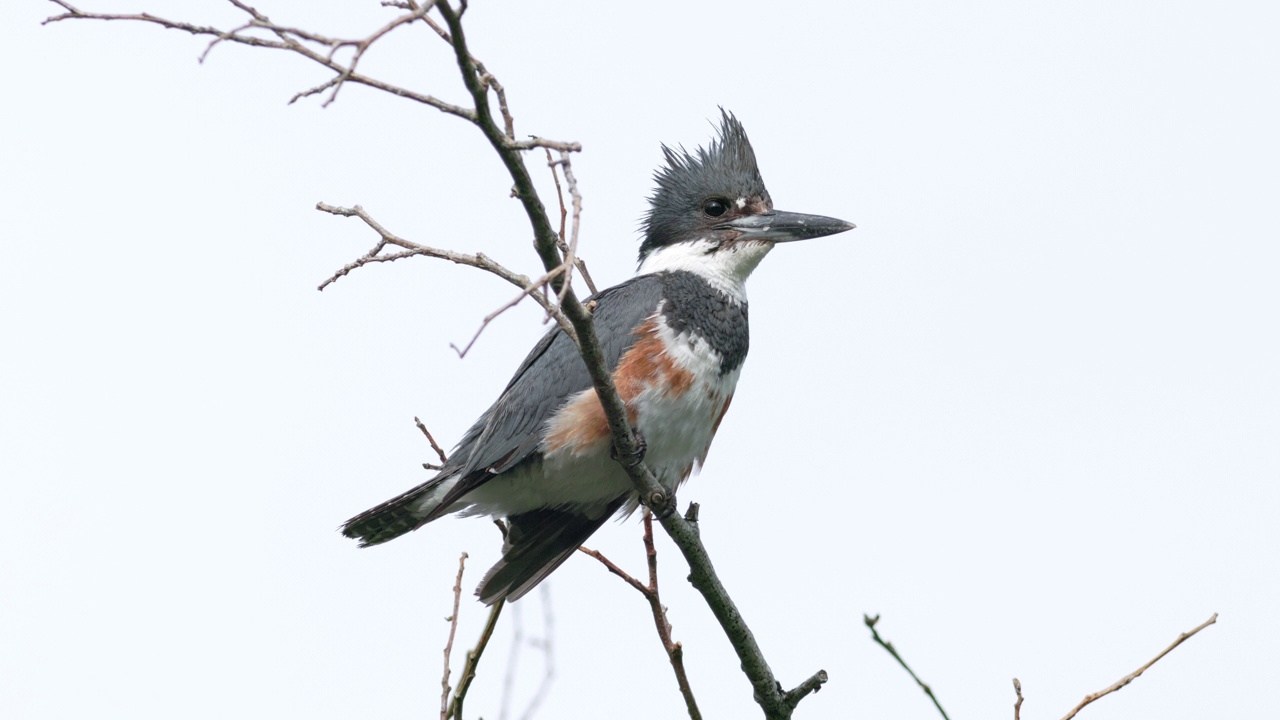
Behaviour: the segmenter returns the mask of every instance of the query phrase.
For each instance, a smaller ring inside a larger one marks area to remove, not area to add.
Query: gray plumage
[[[379,544],[416,529],[437,518],[466,508],[468,494],[498,475],[541,460],[539,448],[548,420],[574,395],[593,386],[586,367],[571,339],[557,329],[550,330],[524,359],[498,400],[470,427],[436,477],[391,500],[350,519],[342,528],[343,535],[359,540],[362,547]],[[734,303],[692,273],[676,271],[639,276],[588,299],[596,302],[592,317],[611,373],[639,337],[632,332],[653,315],[662,302],[666,322],[680,333],[695,332],[710,339],[732,370],[741,365],[747,350],[746,303]],[[546,508],[509,517],[502,559],[487,573],[476,592],[485,603],[518,599],[568,558],[571,553],[633,497],[629,492],[602,509]],[[425,516],[417,506],[443,482],[456,475],[459,479]]]
[[[419,527],[443,515],[460,509],[451,506],[465,500],[464,496],[494,476],[538,459],[537,449],[547,420],[573,395],[591,387],[590,375],[573,342],[556,327],[547,333],[528,354],[496,402],[467,431],[436,477],[347,521],[342,528],[343,535],[359,540],[362,547],[380,544]],[[663,281],[660,276],[650,275],[633,278],[587,299],[597,301],[593,317],[606,362],[612,371],[637,338],[631,333],[653,312],[661,298]],[[428,516],[418,516],[411,507],[445,480],[457,475],[461,478]]]
[[[625,498],[619,498],[596,517],[590,517],[572,511],[547,509],[518,514],[507,518],[507,535],[504,542],[502,558],[486,574],[476,591],[477,597],[486,604],[491,604],[500,599],[518,600],[565,561],[624,504]]]

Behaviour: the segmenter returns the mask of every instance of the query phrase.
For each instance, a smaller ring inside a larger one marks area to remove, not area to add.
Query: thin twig
[[[334,54],[342,47],[352,46],[356,48],[351,60],[344,71],[340,73],[332,83],[333,89],[329,96],[320,106],[327,107],[335,101],[338,93],[344,83],[349,80],[361,58],[371,45],[376,41],[399,26],[408,24],[423,18],[434,4],[434,0],[428,0],[423,5],[393,20],[372,34],[359,41],[341,41],[332,45],[326,58],[332,62]]]
[[[561,152],[560,160],[556,163],[560,167],[570,194],[573,209],[570,234],[564,253],[564,264],[572,267],[576,259],[579,236],[580,220],[582,209],[582,197],[577,187],[576,179],[572,171],[569,152]],[[569,287],[571,278],[566,276],[565,288]],[[565,290],[562,289],[559,299],[562,303]]]
[[[521,720],[532,718],[548,692],[555,676],[553,641],[554,635],[554,618],[549,584],[541,584],[539,588],[543,613],[542,638],[532,638],[526,641],[521,611],[523,604],[514,604],[511,611],[513,615],[509,624],[512,629],[511,649],[507,657],[507,665],[503,679],[499,715],[499,720],[507,720],[513,696],[517,669],[526,666],[521,661],[521,651],[527,645],[541,651],[544,659],[544,673],[537,689],[521,715]],[[506,525],[500,525],[505,539]]]
[[[509,617],[508,625],[511,629],[511,644],[503,679],[498,720],[507,720],[510,706],[514,692],[516,673],[520,665],[521,652],[525,644],[522,604],[513,604]]]
[[[557,243],[562,253],[567,253],[566,233],[568,212],[565,204],[564,195],[557,164],[553,159],[550,149],[545,150],[548,167],[551,171],[559,208],[559,229],[557,235]]]
[[[570,235],[567,247],[562,250],[564,254],[564,263],[578,268],[581,272],[591,294],[595,295],[597,291],[595,285],[586,269],[585,262],[580,261],[577,255],[580,221],[582,210],[582,197],[578,189],[577,182],[572,170],[569,153],[561,150],[561,159],[555,163],[560,166],[565,178],[572,200],[573,211]]]
[[[1016,695],[1016,701],[1014,705],[1014,720],[1020,720],[1020,709],[1023,702],[1023,698],[1020,681],[1016,678],[1013,678],[1013,684]]]
[[[447,463],[447,456],[445,452],[437,443],[433,436],[419,418],[415,415],[414,421],[419,430],[423,433],[432,448],[436,453],[439,458],[442,465]],[[438,466],[430,465],[427,469],[442,469]],[[423,466],[428,466],[425,462]]]
[[[461,584],[465,567],[465,561],[468,556],[464,551],[459,558],[459,567],[453,592],[454,596],[452,614],[447,619],[450,623],[450,629],[447,642],[444,651],[444,666],[441,684],[442,688],[440,715],[441,720],[447,720],[448,699],[451,688],[449,684],[450,674],[450,659],[458,622],[460,601],[462,589]]]
[[[554,150],[565,152],[581,152],[582,148],[581,144],[577,142],[567,142],[555,141],[543,138],[532,137],[528,139],[519,141],[512,141],[507,145],[514,150],[529,150],[539,148],[548,148]]]
[[[644,533],[643,537],[649,573],[649,591],[648,596],[655,624],[664,647],[667,651],[680,691],[686,702],[686,708],[692,720],[701,720],[701,715],[692,692],[683,662],[683,648],[681,643],[674,641],[671,636],[671,627],[665,607],[661,601],[658,580],[657,556],[653,533],[652,514],[646,507],[643,517]]]
[[[493,90],[498,100],[500,112],[504,120],[504,126],[505,134],[509,140],[514,142],[514,120],[509,109],[504,88],[497,79],[487,69],[483,63],[473,57],[473,61],[481,81],[489,88]],[[577,143],[568,143],[573,146]]]
[[[559,178],[558,165],[553,158],[550,149],[546,149],[545,154],[548,166],[551,170],[553,181],[556,191],[559,209],[560,221],[558,234],[558,242],[561,246],[561,251],[565,250],[567,219],[567,209],[565,204],[562,186]]]
[[[579,547],[580,551],[596,559],[612,573],[618,576],[643,595],[650,607],[659,637],[666,651],[691,720],[700,720],[701,716],[691,689],[683,662],[683,651],[681,643],[673,641],[671,635],[671,626],[661,599],[658,585],[657,556],[653,533],[652,514],[646,507],[643,517],[644,534],[643,538],[649,574],[648,585],[643,584],[599,552],[585,547]]]
[[[533,295],[536,299],[536,291],[548,285],[550,281],[564,271],[568,266],[562,265],[532,282],[510,301],[484,317],[481,324],[465,347],[459,349],[456,344],[450,343],[450,347],[456,352],[460,358],[464,357],[490,323],[499,316],[516,305],[527,296]]]
[[[560,214],[560,223],[557,244],[564,258],[563,263],[570,264],[578,269],[587,285],[591,296],[597,295],[598,291],[588,271],[585,263],[576,253],[576,243],[578,228],[578,222],[581,212],[581,197],[577,190],[575,181],[570,189],[573,194],[575,209],[573,235],[575,244],[571,247],[567,240],[567,225],[568,211],[565,204],[559,169],[563,167],[568,173],[567,153],[563,162],[554,160],[548,147],[546,151],[547,164],[551,171],[556,191]]]
[[[196,36],[212,36],[213,40],[199,59],[204,59],[213,45],[225,42],[289,51],[300,55],[333,71],[336,77],[315,88],[296,94],[290,102],[314,94],[331,87],[335,89],[344,82],[351,82],[364,85],[427,105],[447,114],[458,116],[472,122],[476,121],[472,111],[428,95],[420,93],[354,72],[354,65],[345,65],[337,61],[324,49],[345,45],[358,47],[378,39],[395,27],[415,19],[416,13],[410,13],[362,40],[338,40],[296,28],[278,25],[252,7],[236,0],[228,0],[235,6],[251,16],[251,21],[232,30],[223,30],[213,27],[171,20],[147,14],[126,14],[92,13],[81,11],[63,0],[50,0],[68,11],[48,18],[42,24],[74,19],[111,21],[118,20],[135,21],[186,32]],[[262,29],[274,35],[275,39],[246,35],[245,30]],[[307,43],[317,46],[314,50]]]
[[[945,720],[950,720],[929,686],[923,682],[907,664],[890,642],[884,641],[877,632],[875,626],[880,618],[879,614],[873,617],[864,614],[864,622],[871,631],[873,640],[891,654],[910,675],[930,699]]]
[[[1154,664],[1186,640],[1195,635],[1207,627],[1216,623],[1218,614],[1214,613],[1208,620],[1189,631],[1180,634],[1174,642],[1150,660],[1136,670],[1105,689],[1087,696],[1072,710],[1061,720],[1071,720],[1083,708],[1091,703],[1128,685]]]
[[[455,720],[461,720],[464,701],[468,690],[475,677],[477,668],[482,655],[492,635],[502,609],[505,604],[505,600],[500,600],[491,607],[487,620],[475,647],[467,653],[466,660],[460,679],[459,684],[449,704],[445,717],[451,717]]]
[[[637,579],[618,566],[597,550],[590,549],[585,546],[580,546],[577,550],[597,560],[610,572],[616,575],[626,582],[639,592],[648,597],[649,589]]]
[[[554,650],[553,644],[554,632],[554,616],[549,585],[544,584],[539,588],[543,611],[543,630],[541,639],[533,639],[529,641],[530,645],[542,651],[544,659],[544,673],[537,689],[521,715],[519,720],[530,720],[534,717],[549,691],[555,677]]]
[[[576,338],[576,332],[573,326],[554,303],[548,299],[530,291],[546,281],[541,279],[537,284],[526,276],[513,272],[482,253],[471,255],[422,245],[403,239],[387,230],[359,205],[348,208],[334,206],[321,202],[316,205],[317,210],[340,216],[359,218],[380,236],[379,242],[365,255],[341,268],[319,285],[318,289],[322,291],[328,286],[358,268],[371,263],[392,261],[418,255],[447,260],[454,263],[479,268],[497,276],[522,289],[521,295],[504,309],[513,305],[526,295],[531,295],[571,338]],[[387,245],[402,247],[405,251],[384,255],[380,254]],[[482,325],[481,329],[491,321],[491,316]],[[553,281],[555,276],[548,272]]]
[[[217,38],[209,42],[204,51],[197,58],[198,63],[203,64],[214,47],[221,42],[255,26],[255,22],[251,20],[242,25],[220,34]]]

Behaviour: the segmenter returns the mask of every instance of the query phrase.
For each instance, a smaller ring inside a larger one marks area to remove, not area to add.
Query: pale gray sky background
[[[705,471],[680,496],[703,504],[704,539],[781,680],[789,686],[825,667],[832,680],[796,717],[930,719],[936,711],[862,627],[868,611],[957,718],[1011,718],[1012,676],[1024,682],[1023,718],[1057,718],[1217,611],[1222,618],[1131,685],[1082,713],[1088,719],[1274,717],[1280,597],[1280,212],[1280,12],[1272,2],[528,3],[475,1],[467,17],[474,50],[507,86],[520,132],[583,142],[575,167],[585,198],[582,251],[602,285],[628,278],[660,142],[702,145],[722,104],[746,124],[778,208],[843,217],[860,225],[853,233],[779,248],[750,281],[754,347]],[[298,58],[228,46],[197,65],[204,41],[138,24],[38,24],[55,6],[28,1],[0,8],[4,130],[0,147],[0,581],[0,716],[7,718],[433,717],[457,555],[469,551],[468,590],[499,552],[496,532],[484,521],[446,520],[377,550],[359,551],[335,532],[342,520],[421,481],[431,453],[411,423],[416,414],[450,445],[499,390],[543,327],[532,304],[495,322],[464,361],[452,352],[512,291],[468,269],[423,260],[363,269],[320,294],[314,286],[374,243],[362,224],[317,213],[314,203],[362,204],[397,234],[430,244],[487,253],[530,274],[538,267],[502,168],[470,126],[420,106],[352,86],[329,108],[286,100],[329,76]],[[683,709],[641,598],[587,558],[575,558],[519,607],[526,633],[540,633],[544,597],[552,603],[555,679],[540,718],[679,718]],[[665,594],[697,695],[708,719],[757,716],[730,649],[663,539]],[[458,102],[465,98],[447,49],[424,28],[407,28],[380,44],[363,60],[367,71]],[[309,2],[263,2],[274,19],[334,34],[364,35],[391,16],[368,1],[331,14]],[[497,719],[512,625],[503,625],[482,667],[467,713]],[[84,3],[87,9],[146,10],[231,26],[242,21],[221,2]],[[592,542],[635,571],[642,567],[638,522],[608,525]],[[539,653],[526,647],[508,716],[518,718],[542,670]],[[471,646],[484,611],[466,602],[457,646]]]

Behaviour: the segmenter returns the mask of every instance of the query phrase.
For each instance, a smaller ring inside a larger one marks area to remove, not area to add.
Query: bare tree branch
[[[829,679],[825,670],[820,670],[808,678],[795,688],[783,694],[783,701],[790,710],[793,710],[803,698],[812,693],[818,692],[821,688]]]
[[[462,719],[463,704],[471,684],[475,677],[479,662],[491,638],[499,616],[505,604],[504,600],[496,603],[491,607],[487,620],[475,647],[467,653],[464,667],[456,690],[443,717],[458,720]]]
[[[652,513],[646,508],[643,517],[643,538],[649,574],[649,582],[645,585],[622,569],[598,551],[579,546],[580,551],[598,560],[612,573],[620,577],[643,596],[650,606],[657,632],[673,668],[679,688],[691,720],[701,720],[701,715],[692,692],[683,663],[683,650],[681,644],[672,640],[670,623],[667,616],[665,607],[662,603],[658,586],[657,557],[653,536]]]
[[[505,605],[505,600],[500,600],[491,607],[484,626],[474,648],[466,653],[466,661],[457,687],[442,716],[442,720],[462,720],[463,705],[468,691],[476,675],[479,662],[491,638],[502,610]],[[505,541],[509,527],[500,520],[494,520],[495,524],[500,531]]]
[[[50,0],[68,11],[48,18],[44,24],[73,19],[114,20],[128,20],[154,24],[167,29],[179,30],[198,36],[212,36],[213,40],[199,58],[202,62],[214,45],[225,42],[290,51],[334,71],[335,77],[321,85],[295,95],[291,102],[333,87],[333,91],[326,105],[333,100],[340,85],[347,82],[361,84],[424,104],[446,113],[475,122],[471,111],[431,96],[378,80],[354,71],[356,59],[347,66],[332,58],[332,51],[343,46],[366,47],[393,29],[416,19],[421,9],[413,11],[365,38],[358,40],[343,40],[330,38],[299,29],[278,25],[252,7],[236,0],[228,1],[251,17],[250,21],[232,30],[221,30],[217,28],[170,20],[145,13],[133,14],[90,13],[81,11],[63,0]],[[265,30],[276,38],[264,38],[244,33],[256,29]]]
[[[1013,678],[1013,684],[1016,695],[1016,700],[1014,706],[1014,720],[1020,720],[1020,710],[1023,700],[1020,681],[1016,678]]]
[[[879,635],[875,627],[880,618],[879,614],[873,617],[864,614],[864,622],[871,631],[873,640],[888,652],[911,676],[930,699],[945,720],[950,720],[929,686],[923,682],[907,664],[891,643],[884,641]]]
[[[699,505],[691,502],[684,518],[673,512],[665,518],[658,518],[679,549],[690,567],[689,582],[702,594],[713,614],[717,619],[739,658],[743,671],[753,685],[754,697],[769,720],[790,718],[795,708],[804,697],[819,690],[829,679],[824,669],[818,671],[792,690],[783,692],[781,683],[776,680],[750,630],[714,570],[710,558],[700,540],[698,519]]]
[[[1082,709],[1091,703],[1126,686],[1141,675],[1149,668],[1183,642],[1216,622],[1218,614],[1214,613],[1208,620],[1189,631],[1180,634],[1173,643],[1136,670],[1103,690],[1086,696],[1078,705],[1062,718],[1062,720],[1071,720]]]
[[[546,154],[548,165],[551,170],[559,204],[560,214],[560,225],[558,233],[558,247],[565,258],[564,262],[578,269],[587,285],[591,295],[596,295],[598,291],[587,269],[585,262],[581,258],[576,256],[576,243],[571,253],[567,240],[566,224],[568,213],[564,200],[563,190],[558,169],[563,166],[567,170],[567,155],[563,158],[563,162],[553,160],[550,149],[546,149]],[[576,242],[581,211],[581,197],[577,190],[576,180],[569,184],[574,200],[574,214],[573,237]]]
[[[470,62],[475,66],[479,78],[486,90],[492,89],[498,101],[501,114],[504,120],[504,129],[508,139],[515,140],[514,120],[510,112],[505,93],[505,89],[475,56],[469,55]],[[432,30],[448,44],[453,45],[453,39],[449,33],[432,19],[427,18],[426,22]],[[460,7],[465,11],[466,5],[464,1]]]
[[[461,584],[465,567],[465,561],[468,556],[464,551],[459,558],[459,567],[453,591],[454,598],[452,614],[447,619],[450,623],[450,629],[447,642],[444,651],[444,666],[441,684],[442,688],[440,714],[441,720],[447,720],[448,702],[451,688],[449,683],[450,675],[450,660],[457,627],[461,594],[462,589]]]
[[[543,148],[565,152],[581,152],[582,148],[581,144],[576,142],[567,142],[555,141],[543,138],[532,137],[525,140],[512,140],[508,145],[515,150],[530,150],[539,148]]]
[[[420,245],[404,239],[390,232],[374,219],[359,204],[349,208],[332,206],[320,201],[315,208],[321,211],[345,217],[357,217],[381,236],[379,242],[363,256],[340,269],[318,286],[321,291],[355,269],[372,263],[393,261],[418,255],[436,258],[485,270],[521,288],[521,293],[516,298],[485,318],[479,330],[465,348],[469,349],[484,328],[503,311],[512,307],[526,296],[532,296],[572,339],[576,337],[576,331],[554,303],[533,291],[555,279],[561,270],[554,269],[535,282],[526,276],[513,272],[482,253],[472,255]],[[400,252],[381,254],[389,244],[405,249]],[[458,353],[465,355],[465,349]]]
[[[481,324],[465,347],[459,349],[456,344],[450,343],[450,347],[456,351],[460,358],[464,357],[489,324],[501,314],[514,307],[527,296],[532,295],[546,303],[543,307],[548,307],[549,316],[559,315],[544,296],[540,298],[535,294],[538,290],[543,288],[555,277],[566,271],[570,266],[566,264],[559,266],[538,279],[532,282],[510,301],[484,317]]]
[[[393,20],[369,36],[359,41],[341,41],[331,44],[327,59],[331,61],[334,55],[340,48],[350,46],[355,47],[355,52],[345,70],[338,75],[335,80],[331,81],[333,89],[328,98],[322,103],[322,107],[326,107],[336,100],[337,95],[343,84],[350,79],[357,65],[367,49],[376,41],[399,26],[408,24],[423,18],[434,4],[434,0],[429,0],[424,4]]]
[[[569,152],[561,151],[561,156],[559,160],[552,163],[553,176],[555,172],[555,166],[559,166],[564,175],[572,200],[573,213],[569,240],[566,245],[564,236],[563,219],[559,240],[559,246],[563,257],[562,264],[571,270],[576,265],[581,267],[585,279],[592,294],[596,293],[594,284],[586,273],[585,264],[578,260],[577,253],[582,205],[582,197],[578,190],[576,179],[572,171]],[[565,289],[571,285],[571,276],[566,276]],[[557,300],[563,302],[565,290],[562,290]],[[561,187],[557,181],[557,190]]]
[[[636,590],[648,598],[650,594],[650,589],[643,583],[614,563],[600,552],[589,548],[585,546],[579,546],[577,550],[599,561],[607,570],[620,578]]]
[[[455,7],[446,0],[437,1],[433,7],[448,29],[427,23],[453,46],[456,62],[474,107],[468,109],[357,73],[356,63],[369,46],[396,28],[427,16],[413,0],[394,0],[386,5],[405,11],[405,15],[360,40],[340,40],[276,23],[240,0],[228,1],[250,18],[246,23],[229,31],[143,15],[84,13],[63,0],[51,0],[67,11],[47,19],[46,23],[72,19],[131,20],[212,38],[211,44],[232,43],[283,50],[298,54],[335,73],[329,81],[298,94],[295,99],[331,90],[331,100],[343,83],[356,83],[404,97],[475,124],[490,143],[508,171],[533,232],[534,247],[548,276],[564,263],[553,228],[523,160],[522,151],[539,148],[576,153],[580,145],[539,139],[516,141],[513,121],[501,83],[470,54],[461,21],[465,0]],[[616,389],[593,326],[590,311],[578,299],[564,272],[553,274],[549,282],[560,307],[538,293],[531,293],[578,345],[609,423],[618,460],[627,472],[642,502],[654,513],[690,565],[690,582],[702,595],[733,646],[767,719],[790,718],[797,703],[827,680],[825,672],[819,672],[789,692],[782,689],[739,611],[719,580],[699,536],[696,504],[684,518],[675,512],[675,495],[661,486],[642,461],[643,455]],[[338,208],[319,203],[316,208],[333,214],[359,217],[382,236],[372,251],[335,273],[322,288],[362,265],[424,255],[481,268],[525,289],[531,285],[529,279],[511,272],[481,254],[470,256],[418,245],[390,235],[359,208]],[[469,658],[470,673],[464,677],[451,706],[460,718],[462,698],[475,670]],[[334,58],[335,51],[343,46],[357,49],[351,63],[343,64]],[[495,96],[503,125],[495,121],[489,93]],[[381,255],[387,244],[400,247],[403,251]],[[568,184],[574,182],[566,164],[562,165]],[[493,623],[501,605],[497,603],[490,615]],[[577,251],[570,242],[570,256]]]
[[[415,416],[414,421],[419,430],[422,432],[437,455],[441,463],[441,466],[436,466],[424,462],[424,467],[437,470],[441,469],[443,464],[447,463],[447,455],[437,443],[433,436],[419,418]]]

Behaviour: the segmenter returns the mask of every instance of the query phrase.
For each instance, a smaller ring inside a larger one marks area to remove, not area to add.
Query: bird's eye
[[[729,210],[729,204],[726,200],[718,198],[712,198],[704,202],[702,209],[705,214],[712,217],[718,217],[723,215]]]

